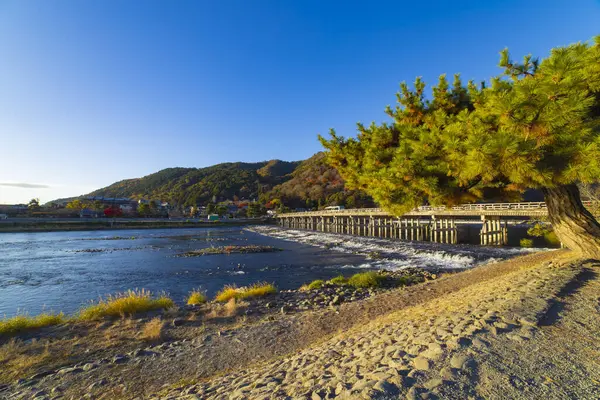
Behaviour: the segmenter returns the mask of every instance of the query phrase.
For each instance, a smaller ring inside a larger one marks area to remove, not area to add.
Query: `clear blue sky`
[[[45,200],[82,194],[125,178],[139,177],[173,166],[200,167],[228,161],[295,160],[307,158],[320,149],[316,134],[326,134],[331,126],[344,136],[355,134],[355,122],[385,121],[384,106],[394,103],[399,82],[421,76],[433,83],[439,74],[461,72],[464,78],[486,79],[497,73],[498,51],[507,46],[515,57],[530,53],[544,57],[552,47],[589,39],[600,32],[600,2],[591,0],[553,1],[326,1],[322,0],[154,1],[44,1],[0,0],[0,203],[25,202],[35,196]]]

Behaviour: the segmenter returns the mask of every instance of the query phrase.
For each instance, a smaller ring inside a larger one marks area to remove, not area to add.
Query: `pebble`
[[[120,364],[124,363],[128,361],[128,357],[121,355],[117,355],[113,357],[111,362],[114,364]]]
[[[58,376],[59,375],[63,375],[71,373],[77,373],[85,371],[82,368],[78,367],[66,367],[68,368],[63,368],[57,371]]]
[[[413,360],[413,364],[416,369],[419,370],[428,370],[430,369],[432,364],[431,360],[428,359],[423,357],[418,357]]]

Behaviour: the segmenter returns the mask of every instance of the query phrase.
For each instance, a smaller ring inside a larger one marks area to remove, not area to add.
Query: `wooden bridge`
[[[479,242],[483,245],[506,245],[508,241],[508,221],[520,221],[548,216],[545,202],[526,202],[524,203],[489,203],[467,204],[450,207],[421,206],[399,217],[394,216],[379,208],[350,209],[297,212],[280,214],[276,216],[279,225],[288,228],[313,230],[325,232],[408,240],[428,241],[440,243],[458,243],[459,239],[457,220],[466,220],[479,221],[482,225]],[[594,212],[599,205],[592,202],[584,202],[584,206]]]

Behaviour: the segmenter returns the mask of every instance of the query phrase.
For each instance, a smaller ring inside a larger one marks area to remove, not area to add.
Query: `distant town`
[[[177,206],[163,201],[151,199],[138,199],[111,197],[88,196],[70,200],[50,202],[42,205],[38,199],[33,199],[27,204],[0,204],[0,219],[33,217],[42,218],[111,218],[115,217],[132,218],[201,218],[209,220],[271,216],[276,214],[275,204],[264,205],[255,200],[227,200],[219,202],[211,202],[201,206]],[[295,211],[304,211],[302,208]]]

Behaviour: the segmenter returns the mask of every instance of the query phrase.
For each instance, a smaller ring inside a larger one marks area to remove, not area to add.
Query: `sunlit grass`
[[[239,294],[240,289],[238,288],[234,285],[227,285],[216,294],[215,300],[219,302],[226,302],[233,298],[234,300]]]
[[[322,288],[325,283],[324,281],[319,279],[320,280],[315,280],[308,284],[307,288],[310,290],[313,290]]]
[[[342,286],[346,285],[348,282],[346,278],[344,276],[340,275],[338,276],[333,278],[329,280],[329,283],[334,284],[332,285]]]
[[[356,288],[371,288],[380,287],[384,281],[385,277],[378,273],[374,271],[369,271],[355,274],[348,279],[348,284]]]
[[[205,303],[207,300],[207,298],[205,294],[199,290],[194,290],[192,291],[191,291],[187,299],[187,304],[190,305],[197,305]]]
[[[276,293],[278,289],[272,284],[264,282],[260,283],[256,283],[250,286],[238,288],[234,285],[227,285],[216,295],[215,300],[218,302],[227,302],[232,298],[237,300],[258,297],[262,297],[267,295]]]
[[[524,238],[520,240],[520,246],[522,247],[529,248],[533,247],[534,244],[532,239]]]
[[[114,295],[109,295],[106,299],[102,299],[98,302],[82,309],[77,316],[81,320],[95,320],[107,317],[119,317],[152,310],[161,309],[166,309],[174,306],[174,301],[165,295],[161,295],[157,298],[153,298],[151,291],[143,290],[132,290]]]
[[[17,315],[13,317],[0,320],[0,334],[10,335],[32,329],[36,329],[44,327],[63,323],[66,319],[63,313],[53,314],[55,313],[43,313],[36,316],[29,316],[25,314]]]

